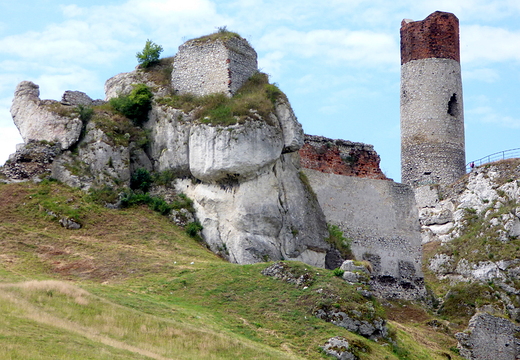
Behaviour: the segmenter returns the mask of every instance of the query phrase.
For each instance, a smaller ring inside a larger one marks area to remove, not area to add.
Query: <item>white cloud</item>
[[[278,51],[287,56],[297,56],[305,58],[317,58],[327,63],[334,63],[349,62],[349,65],[375,65],[397,63],[398,59],[398,47],[393,37],[387,34],[370,31],[328,30],[298,31],[286,28],[280,28],[260,38],[259,49],[266,51]]]
[[[479,68],[468,70],[463,68],[462,73],[463,81],[470,80],[476,80],[485,82],[489,83],[493,83],[500,80],[500,75],[496,69],[486,68]]]
[[[483,63],[512,61],[520,61],[520,31],[513,31],[502,28],[478,25],[461,26],[461,61],[471,63]]]
[[[477,118],[484,123],[494,124],[501,127],[512,129],[520,129],[520,118],[514,118],[510,116],[498,114],[496,110],[489,106],[480,106],[475,108],[474,108],[467,111],[467,114]]]

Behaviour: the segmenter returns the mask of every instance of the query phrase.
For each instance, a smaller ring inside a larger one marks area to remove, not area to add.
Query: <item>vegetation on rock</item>
[[[148,113],[151,109],[151,104],[153,95],[149,88],[144,84],[136,84],[128,96],[122,95],[116,98],[110,99],[110,105],[117,111],[131,120],[136,126],[140,126],[148,119]]]
[[[155,43],[148,39],[146,42],[144,47],[142,51],[137,53],[136,57],[141,67],[146,68],[159,61],[160,55],[163,50],[162,46]]]
[[[200,97],[189,94],[174,95],[167,97],[157,99],[157,103],[173,107],[188,112],[194,111],[194,117],[199,121],[206,124],[226,126],[244,122],[247,120],[262,120],[269,124],[273,125],[272,113],[274,112],[276,101],[286,98],[282,91],[274,84],[269,84],[268,75],[260,72],[257,72],[240,88],[234,96],[230,98],[224,94],[220,93],[212,94]]]

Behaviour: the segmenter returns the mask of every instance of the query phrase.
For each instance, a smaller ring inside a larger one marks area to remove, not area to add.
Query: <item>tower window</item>
[[[448,103],[448,108],[447,113],[450,115],[455,117],[458,116],[459,112],[458,106],[457,95],[454,93],[451,97]]]

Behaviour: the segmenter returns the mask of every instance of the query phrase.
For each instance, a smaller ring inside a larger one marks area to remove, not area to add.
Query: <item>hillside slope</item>
[[[386,303],[386,311],[375,299],[369,300],[330,271],[294,262],[287,263],[293,273],[303,274],[309,279],[308,286],[299,286],[265,276],[261,272],[270,264],[238,265],[225,262],[164,217],[142,206],[116,211],[97,205],[86,193],[46,180],[41,183],[0,184],[0,283],[0,311],[5,323],[0,329],[0,357],[4,359],[329,359],[320,349],[330,337],[341,336],[348,340],[353,353],[361,359],[458,359],[457,355],[448,349],[457,343],[426,311],[407,303]],[[387,314],[390,330],[395,341],[369,340],[312,316],[314,309],[331,305],[343,308],[352,307],[370,316]],[[59,226],[57,214],[70,216],[84,225],[80,230],[69,230]]]

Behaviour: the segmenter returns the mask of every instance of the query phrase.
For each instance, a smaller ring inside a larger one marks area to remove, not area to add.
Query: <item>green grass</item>
[[[214,125],[227,126],[239,123],[243,123],[248,119],[265,121],[269,124],[274,125],[270,115],[275,109],[275,104],[278,99],[287,99],[282,91],[274,84],[269,84],[268,77],[266,74],[258,72],[251,77],[237,92],[233,97],[229,98],[225,94],[219,93],[199,97],[191,94],[174,95],[156,100],[158,104],[175,108],[188,112],[194,111],[194,116],[199,122]]]
[[[158,214],[145,207],[135,207],[122,210],[107,209],[91,201],[89,196],[53,182],[38,185],[30,183],[0,185],[0,312],[4,323],[0,330],[0,359],[15,359],[326,359],[319,348],[330,337],[343,336],[353,343],[360,359],[424,359],[419,354],[426,353],[429,347],[421,343],[407,344],[406,336],[396,332],[397,340],[410,352],[404,357],[393,351],[391,346],[371,341],[316,318],[311,314],[317,307],[332,306],[346,311],[357,309],[366,317],[383,316],[384,311],[377,302],[366,299],[330,271],[294,262],[287,263],[294,274],[309,273],[312,280],[306,289],[260,274],[270,264],[239,265],[227,263]],[[61,209],[68,207],[78,212],[83,224],[80,230],[66,230],[46,215],[40,215],[40,206],[44,201],[57,202]],[[407,324],[401,324],[402,330],[413,329]],[[438,337],[451,338],[441,333],[435,333]],[[434,354],[430,359],[444,359]]]

